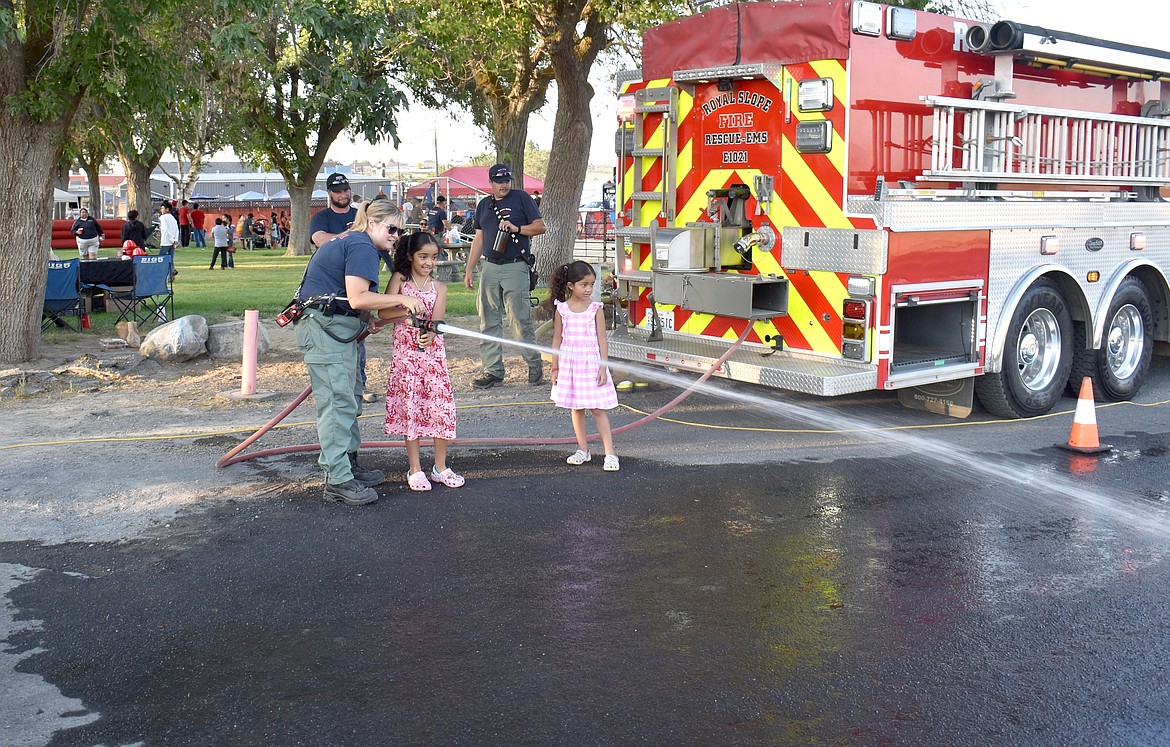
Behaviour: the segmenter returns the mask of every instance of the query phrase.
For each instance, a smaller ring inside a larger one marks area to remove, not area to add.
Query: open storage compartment
[[[906,377],[918,379],[926,371],[933,379],[943,369],[954,366],[972,367],[978,362],[977,329],[982,301],[982,281],[972,280],[957,285],[935,284],[894,288],[893,331],[893,344],[891,352],[890,379]]]

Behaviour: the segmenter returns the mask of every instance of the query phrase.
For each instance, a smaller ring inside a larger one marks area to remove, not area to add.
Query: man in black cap
[[[319,211],[312,217],[310,224],[310,238],[315,247],[319,248],[327,241],[345,232],[352,224],[357,212],[356,207],[352,205],[352,193],[346,174],[334,173],[329,175],[326,181],[329,205],[327,209]]]
[[[475,232],[463,280],[468,289],[474,289],[474,270],[481,256],[485,259],[477,299],[481,333],[499,339],[502,333],[503,316],[506,312],[512,322],[513,337],[531,344],[536,343],[531,315],[529,279],[530,238],[546,232],[545,223],[531,197],[521,190],[511,190],[512,173],[506,164],[497,164],[488,169],[493,194],[477,204],[473,226]],[[476,389],[486,389],[504,381],[504,369],[501,344],[492,339],[479,343],[483,372],[471,382]],[[538,350],[525,348],[521,353],[529,368],[528,381],[535,386],[543,381],[542,364]]]
[[[441,238],[450,228],[450,222],[446,210],[446,197],[440,194],[436,199],[436,205],[427,212],[427,231]]]
[[[352,203],[352,191],[346,175],[341,173],[331,173],[326,180],[329,206],[313,215],[310,224],[310,238],[315,247],[319,248],[332,239],[347,232],[352,225],[357,214],[357,208]],[[366,390],[367,379],[366,372],[366,348],[364,340],[358,343],[359,361],[359,377],[363,391],[362,399],[366,402],[375,402],[378,398],[377,394]],[[384,259],[385,251],[380,251],[378,255]]]

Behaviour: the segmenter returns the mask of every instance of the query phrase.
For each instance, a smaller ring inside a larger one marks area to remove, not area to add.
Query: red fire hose
[[[308,444],[267,449],[241,455],[241,452],[288,416],[308,397],[312,390],[311,384],[276,416],[218,460],[215,466],[223,467],[260,457],[302,452],[320,451],[320,444]],[[717,361],[694,382],[668,403],[636,421],[613,429],[613,434],[619,434],[641,426],[668,412],[686,399],[727,360],[746,338],[753,326],[748,322],[739,337]],[[555,445],[576,443],[575,437],[547,438],[480,438],[457,438],[450,441],[451,445],[488,445],[492,446],[509,445]],[[374,441],[361,443],[362,448],[400,448],[406,445],[401,441]],[[590,434],[587,440],[598,440],[600,434]],[[358,342],[370,333],[367,329],[359,336]]]

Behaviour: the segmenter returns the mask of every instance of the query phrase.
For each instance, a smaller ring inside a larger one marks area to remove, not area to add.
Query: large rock
[[[217,324],[209,327],[206,345],[207,350],[210,356],[217,359],[228,359],[241,360],[243,352],[244,322],[241,320]],[[257,355],[263,355],[269,351],[271,344],[269,335],[263,324],[258,324],[257,347]]]
[[[169,362],[182,362],[196,357],[204,353],[208,335],[208,325],[203,317],[196,315],[188,315],[160,326],[150,332],[142,342],[138,352],[142,355],[154,359]]]

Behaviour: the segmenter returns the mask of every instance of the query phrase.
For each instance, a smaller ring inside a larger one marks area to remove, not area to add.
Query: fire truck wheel
[[[1078,392],[1082,380],[1086,375],[1092,380],[1094,396],[1105,401],[1118,401],[1128,399],[1140,390],[1148,373],[1154,346],[1152,331],[1152,309],[1147,289],[1140,280],[1130,277],[1122,282],[1110,306],[1100,349],[1086,349],[1083,344],[1085,337],[1084,324],[1078,322],[1074,327],[1075,347],[1069,385],[1074,392]]]
[[[1057,402],[1067,382],[1072,365],[1072,321],[1063,297],[1052,283],[1041,280],[1028,289],[1014,313],[1004,348],[1001,370],[997,373],[988,373],[975,379],[975,385],[980,401],[989,412],[1000,417],[1030,417],[1047,413]]]

